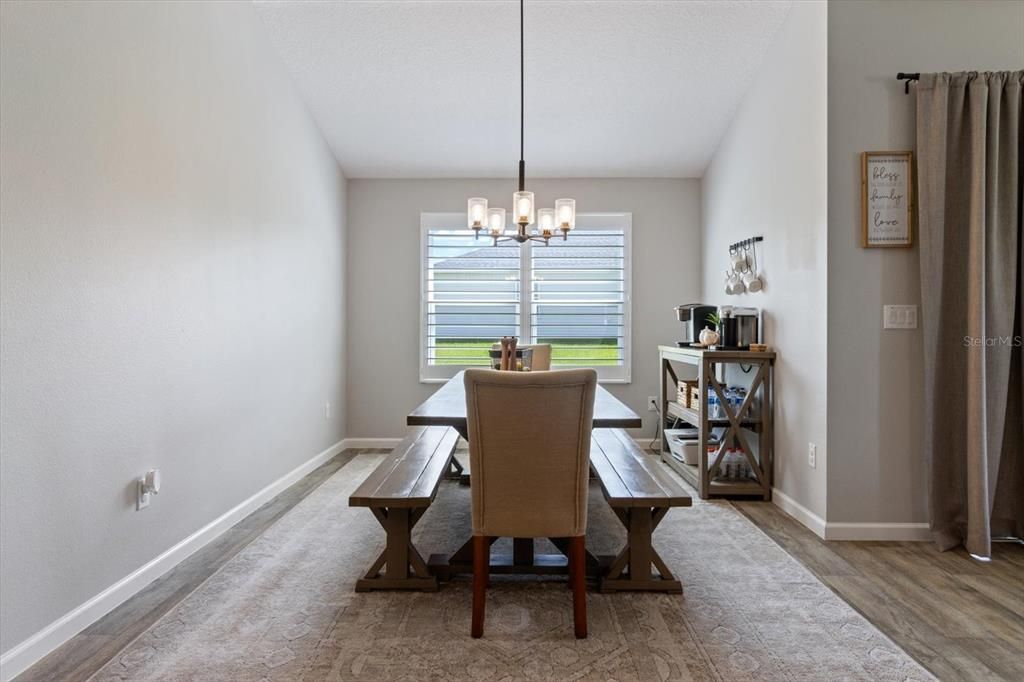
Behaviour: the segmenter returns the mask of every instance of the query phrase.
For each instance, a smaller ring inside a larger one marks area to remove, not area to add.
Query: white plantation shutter
[[[518,244],[500,244],[496,248],[488,238],[475,239],[472,230],[450,228],[466,222],[463,215],[456,220],[441,220],[442,228],[427,228],[425,235],[424,300],[424,361],[421,366],[423,378],[448,378],[460,369],[469,366],[489,366],[487,347],[502,336],[522,336],[520,328],[521,257]]]
[[[550,245],[504,242],[496,246],[485,235],[476,240],[472,231],[464,228],[465,214],[421,214],[423,234],[422,307],[420,373],[422,381],[443,381],[465,367],[489,365],[487,349],[502,336],[516,335],[524,342],[553,344],[552,367],[596,367],[601,381],[629,382],[629,268],[630,214],[577,215],[577,228],[570,233],[568,240],[552,239]]]
[[[627,237],[625,227],[606,229],[588,229],[578,226],[565,241],[552,241],[549,246],[535,245],[531,252],[529,317],[532,342],[553,344],[552,367],[597,367],[605,379],[625,379],[627,328]]]

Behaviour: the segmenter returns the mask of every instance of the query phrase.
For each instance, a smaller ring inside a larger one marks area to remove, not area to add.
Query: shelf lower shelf
[[[751,495],[762,496],[765,492],[761,484],[757,480],[713,479],[709,484],[710,494],[717,495]],[[668,454],[662,454],[662,460],[681,476],[692,486],[699,491],[699,468],[694,465],[690,465],[680,461]]]
[[[701,415],[699,411],[688,408],[676,402],[669,402],[667,410],[668,414],[683,420],[694,426],[699,427],[701,422]],[[726,418],[712,418],[707,420],[711,426],[729,425],[730,421]],[[753,426],[761,423],[760,418],[745,418],[740,420],[740,424]]]

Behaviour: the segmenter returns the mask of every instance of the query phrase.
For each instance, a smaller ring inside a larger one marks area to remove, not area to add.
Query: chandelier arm
[[[521,244],[525,243],[529,241],[533,242],[542,243],[545,245],[549,245],[550,237],[547,237],[539,235],[528,235],[527,237],[521,240],[516,238],[515,236],[497,237],[492,237],[494,246],[498,246],[498,244],[508,242],[515,241]]]

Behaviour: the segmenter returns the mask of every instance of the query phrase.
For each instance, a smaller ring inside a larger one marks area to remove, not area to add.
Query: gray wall
[[[898,71],[1014,70],[1024,68],[1024,2],[877,2],[830,2],[828,21],[828,39],[829,309],[829,419],[828,522],[926,523],[926,465],[920,444],[923,436],[922,398],[923,392],[922,340],[920,331],[881,330],[883,304],[920,304],[919,249],[864,249],[860,247],[860,151],[913,149],[915,138],[915,101],[894,78]]]
[[[704,239],[703,299],[709,303],[760,307],[766,312],[765,339],[779,354],[776,366],[775,488],[823,519],[826,505],[826,465],[831,466],[826,447],[826,193],[826,8],[823,2],[795,3],[768,52],[757,79],[746,96],[702,180]],[[728,244],[755,235],[765,236],[757,255],[766,280],[763,292],[731,296],[724,293],[724,272],[728,265]],[[816,469],[807,465],[808,442],[818,445]]]
[[[418,348],[419,342],[420,212],[463,212],[469,196],[486,196],[493,205],[510,207],[515,180],[349,180],[348,245],[348,433],[355,438],[388,438],[401,436],[405,429],[405,415],[437,389],[437,384],[419,384]],[[528,188],[536,193],[538,206],[552,205],[555,197],[574,196],[579,212],[632,212],[633,283],[632,296],[632,384],[607,386],[645,419],[642,434],[653,436],[655,421],[645,408],[646,396],[657,394],[657,344],[674,342],[680,332],[672,308],[677,304],[696,300],[699,289],[700,246],[699,181],[676,179],[528,179]]]
[[[251,6],[243,3],[1,3],[0,80],[2,334],[0,450],[0,602],[0,650],[7,650],[344,437],[344,178],[267,41]],[[151,467],[161,467],[165,486],[149,510],[134,511],[133,480]],[[325,419],[326,401],[333,402],[333,417]]]

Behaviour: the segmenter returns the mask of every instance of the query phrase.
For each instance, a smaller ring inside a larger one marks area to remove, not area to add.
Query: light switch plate
[[[883,329],[917,329],[918,325],[918,305],[883,305]]]

